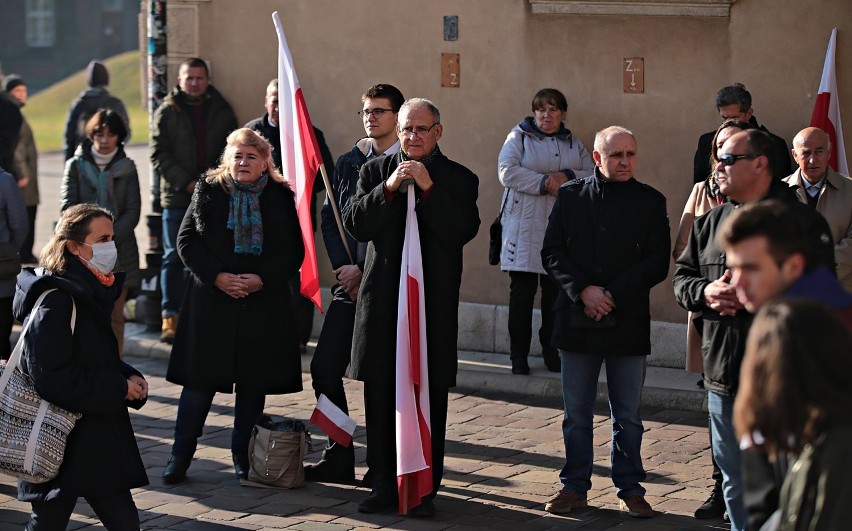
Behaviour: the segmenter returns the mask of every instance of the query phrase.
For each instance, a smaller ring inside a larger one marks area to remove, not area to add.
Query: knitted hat
[[[107,68],[99,61],[92,60],[87,67],[87,80],[90,87],[100,87],[109,85],[109,74]]]
[[[10,92],[15,88],[19,86],[26,85],[23,79],[19,75],[15,74],[11,74],[6,76],[3,82],[3,88],[6,92]]]

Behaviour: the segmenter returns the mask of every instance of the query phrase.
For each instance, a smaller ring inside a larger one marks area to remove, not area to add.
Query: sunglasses
[[[756,159],[759,155],[752,153],[748,153],[746,154],[726,154],[718,156],[718,161],[725,166],[731,166],[741,159]]]

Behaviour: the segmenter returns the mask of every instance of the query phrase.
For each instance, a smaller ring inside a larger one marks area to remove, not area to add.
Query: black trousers
[[[10,334],[11,334],[14,320],[12,311],[13,305],[13,295],[8,297],[0,297],[0,359],[8,360],[11,354]]]
[[[367,443],[368,450],[367,459],[368,466],[373,478],[373,490],[388,495],[396,496],[397,487],[396,478],[395,402],[395,381],[385,383],[364,383]],[[448,388],[429,388],[433,487],[432,492],[428,497],[434,499],[441,484],[443,473],[448,401]]]
[[[314,305],[312,301],[300,294],[300,275],[298,272],[291,280],[291,296],[293,305],[297,339],[301,345],[306,345],[311,336],[314,313]]]
[[[541,286],[541,305],[542,325],[539,331],[539,338],[544,359],[550,359],[558,356],[557,350],[551,346],[551,340],[555,316],[553,309],[558,293],[558,286],[548,275],[514,271],[510,271],[510,288],[508,329],[510,337],[510,359],[526,359],[529,353],[532,336],[532,316],[536,292]]]
[[[139,531],[140,527],[138,511],[129,490],[119,493],[108,493],[86,496],[86,500],[101,521],[104,527],[110,531]],[[66,529],[72,513],[77,502],[78,496],[60,493],[57,497],[47,501],[32,501],[32,511],[30,520],[25,528],[29,531],[56,531]]]
[[[356,305],[354,301],[334,297],[328,308],[318,342],[311,363],[312,386],[317,397],[322,394],[343,411],[349,413],[343,382],[343,378],[350,363]]]
[[[28,232],[23,242],[19,251],[19,255],[24,262],[35,262],[34,258],[38,258],[32,254],[34,243],[35,221],[38,207],[37,205],[26,206],[28,218]]]

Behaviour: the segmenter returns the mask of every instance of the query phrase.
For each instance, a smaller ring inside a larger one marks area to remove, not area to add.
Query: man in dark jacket
[[[777,180],[790,174],[793,169],[790,157],[790,151],[785,140],[769,132],[764,125],[759,125],[753,114],[751,95],[742,84],[736,83],[733,85],[724,87],[717,92],[716,99],[716,106],[722,122],[729,119],[735,119],[749,123],[768,134],[772,140],[773,158],[773,174]],[[713,170],[710,166],[710,157],[713,138],[716,133],[715,129],[704,134],[699,138],[698,145],[694,158],[694,183],[704,182]]]
[[[348,415],[348,408],[342,379],[350,362],[357,296],[360,287],[367,245],[356,240],[343,229],[338,215],[348,206],[356,191],[360,169],[367,160],[398,153],[400,144],[396,134],[397,113],[404,102],[403,94],[393,85],[379,84],[369,88],[362,96],[363,110],[360,112],[367,137],[358,141],[350,152],[339,158],[331,181],[334,205],[328,193],[322,211],[321,224],[325,245],[337,282],[331,289],[333,298],[327,311],[311,364],[312,385],[318,398],[322,394]],[[306,479],[310,481],[345,482],[354,480],[354,449],[351,445],[347,448],[329,439],[321,461],[305,467]]]
[[[87,67],[87,78],[88,88],[82,91],[79,97],[72,102],[66,121],[63,149],[66,161],[72,158],[79,143],[85,136],[85,125],[98,109],[103,108],[111,109],[120,115],[124,121],[128,131],[127,139],[130,139],[130,124],[129,117],[124,104],[120,99],[110,94],[106,88],[109,84],[109,72],[103,63],[93,60]]]
[[[646,477],[641,458],[642,426],[640,410],[647,356],[651,353],[650,330],[650,289],[666,278],[671,249],[670,232],[664,196],[652,187],[636,180],[633,175],[637,148],[634,134],[621,126],[612,126],[596,133],[593,155],[596,166],[594,175],[580,181],[574,180],[560,188],[546,229],[541,255],[545,269],[561,288],[555,306],[556,319],[552,344],[560,351],[565,413],[563,423],[566,462],[559,475],[563,488],[544,508],[548,513],[563,514],[587,505],[587,492],[591,487],[593,435],[593,411],[601,365],[605,362],[613,425],[612,478],[623,508],[631,517],[650,518],[654,513],[644,497],[646,491],[640,484]]]
[[[270,80],[267,87],[264,102],[266,114],[247,123],[243,126],[249,128],[259,133],[273,145],[273,159],[277,167],[281,169],[281,157],[279,115],[278,78]],[[300,275],[296,274],[291,281],[291,286],[297,331],[297,335],[303,353],[311,334],[313,325],[314,305],[312,301],[300,294]],[[322,131],[314,127],[314,132],[323,162],[329,169],[333,158],[325,141]],[[315,177],[310,206],[312,224],[316,226],[316,198],[318,193],[324,189],[323,180],[319,170]]]
[[[703,312],[702,350],[704,359],[704,384],[708,394],[713,455],[724,476],[723,486],[725,502],[733,530],[746,530],[746,516],[742,500],[741,454],[732,423],[732,408],[738,386],[739,372],[745,348],[745,341],[753,316],[745,310],[730,282],[731,274],[726,267],[726,254],[717,247],[715,237],[722,223],[739,205],[769,198],[776,198],[790,202],[797,216],[801,217],[814,247],[814,259],[834,270],[833,248],[829,227],[823,218],[813,210],[797,202],[795,195],[786,184],[774,178],[772,159],[774,155],[773,140],[764,132],[756,129],[738,133],[729,138],[719,151],[719,164],[714,168],[721,193],[729,197],[730,202],[712,210],[694,222],[688,246],[676,263],[674,282],[675,298],[686,310]]]
[[[449,388],[456,384],[457,365],[458,305],[463,263],[463,246],[475,237],[480,223],[477,205],[478,179],[471,171],[443,155],[437,143],[442,134],[439,111],[429,100],[415,98],[406,102],[399,111],[397,130],[401,148],[397,154],[369,161],[361,168],[356,195],[343,213],[344,226],[359,241],[368,243],[363,276],[357,300],[356,323],[353,340],[351,376],[364,382],[368,452],[368,465],[373,476],[372,493],[358,505],[361,512],[378,512],[394,507],[397,501],[395,430],[396,330],[401,265],[406,222],[408,194],[415,193],[424,280],[426,332],[430,413],[432,491],[407,513],[417,516],[432,516],[435,510],[433,501],[442,479]]]
[[[197,181],[203,172],[215,165],[225,147],[227,135],[237,127],[236,117],[230,105],[209,82],[209,73],[206,62],[198,57],[184,60],[180,66],[177,86],[165,98],[154,114],[150,153],[152,166],[161,179],[160,194],[163,228],[162,236],[163,256],[161,275],[162,303],[162,322],[161,341],[169,343],[173,342],[187,272],[176,250],[177,234]]]

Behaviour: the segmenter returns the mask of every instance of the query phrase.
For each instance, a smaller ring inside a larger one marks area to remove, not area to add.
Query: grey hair
[[[423,98],[411,98],[403,103],[398,114],[398,122],[401,122],[402,116],[407,114],[414,110],[425,108],[432,114],[435,123],[440,123],[440,113],[437,107],[430,100]]]
[[[622,126],[612,125],[601,130],[596,133],[593,146],[594,151],[599,153],[602,151],[605,139],[611,135],[618,134],[626,134],[631,136],[635,143],[635,135],[629,130]]]

